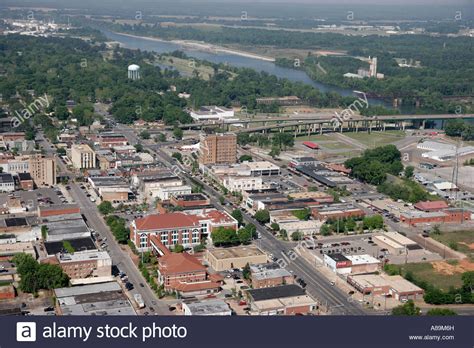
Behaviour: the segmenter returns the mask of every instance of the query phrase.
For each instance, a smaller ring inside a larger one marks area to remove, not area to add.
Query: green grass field
[[[384,132],[379,132],[373,131],[370,135],[366,132],[348,132],[343,134],[369,147],[375,147],[387,145],[395,142],[404,138],[405,138],[405,134],[403,131],[393,130],[389,130]]]
[[[474,249],[470,249],[468,245],[473,244],[474,242],[474,230],[461,230],[463,231],[443,232],[438,235],[431,235],[432,238],[448,246],[454,242],[457,246],[457,250],[462,253],[466,254],[470,259],[474,261]]]
[[[430,263],[411,263],[404,265],[398,265],[398,268],[401,268],[403,275],[407,272],[411,272],[414,276],[417,279],[426,281],[434,286],[447,291],[451,287],[457,288],[463,285],[462,284],[461,273],[456,273],[452,275],[447,276],[447,275],[436,272],[433,267]]]

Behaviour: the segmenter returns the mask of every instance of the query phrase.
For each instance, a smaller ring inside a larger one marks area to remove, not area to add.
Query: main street
[[[71,189],[68,191],[74,201],[80,206],[81,212],[87,220],[88,226],[93,229],[99,234],[101,239],[107,241],[108,251],[114,265],[127,274],[129,281],[134,285],[134,289],[129,292],[132,301],[135,294],[140,293],[147,307],[153,307],[156,314],[165,315],[170,315],[168,307],[164,302],[159,300],[129,256],[116,241],[110,230],[99,213],[97,207],[80,187],[72,179],[69,185]],[[46,152],[50,156],[55,154],[55,150],[44,137],[43,134],[38,134],[37,139],[42,147]],[[57,163],[62,173],[67,174],[72,178],[75,176],[58,157]],[[139,286],[143,283],[143,287]]]
[[[278,240],[263,226],[252,217],[246,213],[242,211],[245,222],[254,224],[262,237],[258,242],[259,246],[267,252],[273,254],[275,257],[287,260],[288,264],[287,269],[297,276],[303,278],[307,284],[306,289],[309,294],[317,299],[323,307],[328,309],[331,314],[340,315],[364,315],[372,313],[363,308],[348,295],[334,285],[322,274],[317,269],[316,265],[311,265],[304,257],[298,256],[295,260],[290,261],[288,256],[284,258],[283,254],[288,255],[288,252],[294,248],[294,244]],[[209,196],[212,204],[219,209],[230,212],[230,203],[226,198],[223,205],[218,198],[222,195],[212,187],[204,182],[198,177],[190,175],[176,164],[170,156],[158,148],[149,146],[142,144],[158,160],[170,168],[174,168],[187,183],[193,186],[199,183],[203,188],[203,192]],[[131,128],[123,125],[117,125],[116,130],[124,134],[132,145],[139,142],[137,135]],[[298,249],[294,249],[295,254],[297,254]]]

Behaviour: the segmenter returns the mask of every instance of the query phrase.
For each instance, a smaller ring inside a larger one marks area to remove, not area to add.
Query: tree
[[[211,234],[212,240],[215,246],[219,247],[220,246],[229,246],[238,245],[240,242],[239,237],[234,229],[230,228],[219,227],[214,231]]]
[[[420,308],[415,306],[413,300],[409,300],[406,303],[396,307],[392,309],[392,315],[403,316],[419,316],[421,313]]]
[[[414,169],[416,169],[412,166],[407,166],[404,171],[404,175],[406,179],[410,179],[412,178],[414,174]]]
[[[114,210],[113,206],[112,206],[111,202],[107,201],[102,201],[98,206],[98,208],[99,212],[103,215],[107,215],[111,214]]]
[[[69,282],[69,277],[65,274],[60,266],[51,264],[39,264],[31,255],[22,253],[14,256],[12,260],[17,267],[17,272],[20,276],[20,289],[25,292],[31,293],[35,293],[40,289],[50,289],[68,286]]]
[[[175,158],[178,162],[182,163],[182,154],[179,152],[175,152],[172,154],[172,158]]]
[[[240,155],[239,162],[243,162],[247,161],[249,162],[253,161],[253,160],[252,156],[248,155],[242,155],[241,157]]]
[[[238,221],[239,226],[243,224],[243,215],[241,210],[239,209],[234,209],[231,214],[232,217]]]
[[[259,210],[255,213],[254,217],[259,223],[264,224],[269,222],[270,220],[270,214],[268,210]]]
[[[296,231],[291,234],[291,239],[294,241],[299,241],[303,239],[303,233],[299,232],[300,231]]]
[[[278,223],[274,222],[271,224],[271,229],[274,231],[279,231],[280,229],[280,227]]]
[[[273,158],[275,158],[279,156],[281,152],[280,148],[278,147],[273,146],[271,149],[271,150],[268,155],[272,157]]]
[[[42,225],[41,228],[41,233],[43,241],[46,241],[48,232],[48,227],[46,225]]]
[[[176,253],[180,253],[184,252],[185,249],[183,245],[179,244],[176,244],[173,249],[173,252]]]
[[[166,142],[167,138],[166,140],[166,135],[163,133],[158,133],[156,137],[155,136],[155,141],[160,142]]]
[[[446,308],[433,308],[429,310],[428,311],[426,314],[428,316],[454,316],[458,314],[454,311],[450,309]]]
[[[244,279],[249,280],[251,277],[251,272],[249,263],[248,263],[243,267],[242,271],[242,275]]]
[[[140,134],[140,137],[145,140],[151,139],[150,138],[150,134],[147,130],[143,130]]]
[[[174,135],[175,139],[180,140],[183,138],[183,130],[181,128],[177,127],[176,126],[173,130],[173,137]]]
[[[56,150],[58,151],[56,151],[58,156],[65,156],[66,154],[66,149],[62,147],[61,147]]]
[[[135,148],[138,153],[143,152],[143,148],[144,149],[142,144],[138,143],[134,145]]]
[[[327,225],[326,223],[322,225],[320,229],[320,234],[323,236],[328,236],[332,234],[331,230],[328,224]]]

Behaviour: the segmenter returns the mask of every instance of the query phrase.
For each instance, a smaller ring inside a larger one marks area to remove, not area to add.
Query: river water
[[[233,66],[253,69],[257,71],[264,71],[270,74],[296,82],[301,82],[312,86],[323,92],[334,92],[344,96],[358,96],[352,90],[325,84],[314,81],[303,71],[278,66],[272,62],[262,60],[255,58],[247,57],[229,53],[219,52],[209,52],[196,50],[179,44],[167,41],[159,41],[146,38],[139,38],[112,32],[107,30],[101,30],[108,39],[119,42],[123,47],[133,49],[138,49],[146,51],[151,51],[159,53],[168,53],[177,50],[183,51],[187,55],[196,59],[205,60],[215,63],[226,63]],[[392,107],[390,103],[379,99],[367,98],[370,105],[383,105],[388,108]]]

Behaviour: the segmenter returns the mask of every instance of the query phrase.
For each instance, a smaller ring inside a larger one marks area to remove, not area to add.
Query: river
[[[314,81],[303,71],[278,66],[272,62],[254,58],[247,57],[235,54],[220,52],[210,52],[198,50],[169,41],[160,41],[144,37],[140,38],[117,33],[102,29],[102,31],[107,38],[113,41],[119,42],[123,47],[133,49],[138,49],[146,51],[151,51],[159,53],[166,53],[178,50],[182,51],[187,55],[191,57],[216,63],[226,63],[232,66],[250,68],[259,71],[264,71],[270,74],[296,82],[300,82],[311,85],[323,92],[334,92],[344,96],[358,96],[351,89],[347,89],[321,83]],[[368,98],[369,105],[383,105],[388,108],[392,107],[390,103],[379,99]]]

